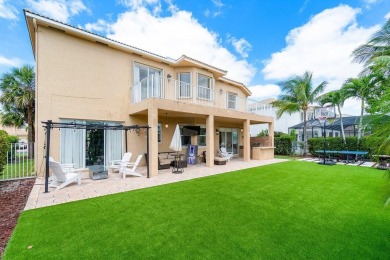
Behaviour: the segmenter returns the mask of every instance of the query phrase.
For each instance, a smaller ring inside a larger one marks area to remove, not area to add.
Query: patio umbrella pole
[[[48,193],[48,188],[49,170],[49,166],[50,148],[50,136],[52,120],[48,120],[46,123],[46,156],[45,161],[46,159],[45,166],[46,164],[45,175],[45,193]]]

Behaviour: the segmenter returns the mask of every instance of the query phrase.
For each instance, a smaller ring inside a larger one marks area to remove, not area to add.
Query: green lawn
[[[156,187],[23,212],[5,252],[4,259],[74,259],[138,259],[143,258],[166,259],[221,259],[276,258],[283,259],[306,258],[349,259],[353,258],[388,259],[390,255],[390,208],[382,207],[390,193],[390,188],[382,171],[355,166],[325,166],[307,162],[290,161],[282,163]]]
[[[23,162],[19,163],[10,163],[5,166],[3,172],[0,172],[0,179],[8,179],[24,177],[30,177],[35,176],[34,161],[33,159],[25,159]]]

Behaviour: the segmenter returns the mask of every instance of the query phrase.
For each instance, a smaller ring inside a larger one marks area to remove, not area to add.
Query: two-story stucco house
[[[243,157],[244,161],[250,161],[250,124],[269,124],[270,139],[273,139],[273,118],[247,112],[247,97],[252,94],[245,85],[225,77],[227,71],[215,67],[184,55],[176,60],[160,56],[39,15],[26,10],[25,16],[36,64],[36,169],[40,169],[44,156],[45,132],[41,122],[45,121],[135,125],[150,125],[150,144],[149,159],[151,176],[158,174],[158,153],[171,151],[169,147],[176,125],[181,126],[183,147],[184,151],[187,144],[198,145],[199,152],[206,151],[206,167],[212,167],[220,145],[224,146],[237,157]],[[83,130],[62,129],[52,131],[51,156],[64,163],[74,163],[81,168],[96,162],[89,156],[91,149],[100,154],[101,163],[107,165],[109,160],[121,158],[126,138],[128,150],[137,155],[146,153],[146,135],[139,131],[130,132],[125,139],[122,132],[90,132]],[[268,151],[273,157],[273,146]]]

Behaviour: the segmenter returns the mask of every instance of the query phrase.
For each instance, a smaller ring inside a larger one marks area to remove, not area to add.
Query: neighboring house
[[[68,25],[25,10],[25,16],[36,63],[36,170],[44,158],[45,132],[41,121],[90,123],[134,125],[150,125],[150,149],[149,154],[150,172],[152,176],[158,174],[158,153],[171,151],[169,147],[176,124],[181,126],[184,155],[188,144],[199,145],[199,153],[206,151],[206,166],[212,167],[219,147],[223,145],[236,156],[242,155],[244,161],[250,161],[250,124],[269,124],[271,146],[268,151],[273,154],[273,118],[269,116],[262,116],[247,112],[247,98],[252,94],[245,85],[225,77],[227,72],[184,55],[176,60],[160,56]],[[79,167],[85,167],[98,162],[88,156],[92,150],[100,155],[99,162],[107,166],[110,160],[120,159],[124,150],[125,140],[123,132],[63,129],[51,131],[51,156],[63,163],[74,163]],[[135,155],[146,153],[147,140],[143,131],[134,131],[128,134],[128,150]]]
[[[14,127],[9,127],[1,125],[0,126],[0,130],[2,130],[6,131],[9,135],[13,135],[18,137],[20,142],[27,142],[27,134],[26,127],[24,126],[20,128]]]
[[[266,116],[270,116],[274,117],[275,122],[274,123],[274,131],[280,131],[278,132],[288,133],[290,127],[299,123],[303,122],[303,112],[297,112],[290,114],[285,112],[278,120],[275,112],[279,109],[272,105],[272,102],[276,101],[276,99],[266,99],[258,102],[254,101],[249,105],[249,111],[257,114]],[[267,126],[261,125],[252,125],[251,128],[251,136],[255,136],[261,132],[262,130],[267,129]],[[315,106],[311,106],[308,110],[306,115],[308,120],[314,119],[314,114]]]
[[[342,121],[343,119],[343,124],[345,135],[346,137],[353,136],[357,136],[358,132],[358,127],[360,119],[360,116],[343,116]],[[334,119],[327,120],[325,126],[326,137],[341,137],[341,127],[340,118],[338,117]],[[311,120],[307,121],[307,133],[308,139],[315,137],[323,137],[323,123],[321,126],[318,120]],[[299,124],[289,127],[289,131],[295,128],[297,136],[297,141],[304,141],[303,132],[303,123],[299,123]],[[368,136],[371,132],[369,127],[365,127],[364,134]]]

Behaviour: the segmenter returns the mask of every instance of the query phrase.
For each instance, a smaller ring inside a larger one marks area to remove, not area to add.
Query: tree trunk
[[[362,136],[363,119],[364,107],[364,100],[362,97],[361,104],[361,113],[359,121],[358,134],[358,140],[360,140]]]
[[[303,114],[304,124],[303,128],[304,144],[303,155],[306,156],[307,152],[307,129],[306,124],[307,126],[306,115],[306,110],[303,110]]]
[[[336,106],[338,107],[338,111],[340,116],[340,119],[341,133],[344,144],[346,144],[346,141],[344,129],[342,116],[341,111],[340,105]]]
[[[33,143],[35,142],[35,130],[33,110],[32,104],[31,103],[28,107],[27,115],[28,133],[28,153],[30,158],[34,158],[34,147]]]

